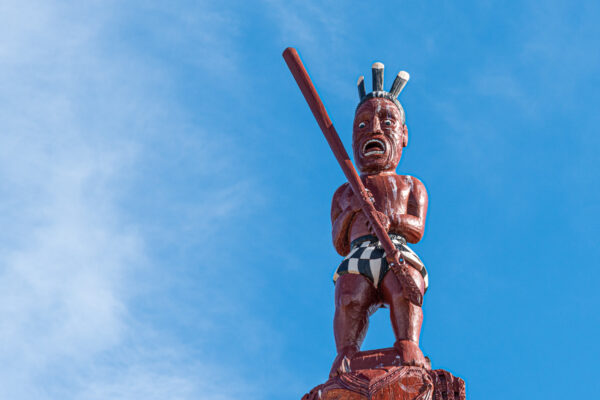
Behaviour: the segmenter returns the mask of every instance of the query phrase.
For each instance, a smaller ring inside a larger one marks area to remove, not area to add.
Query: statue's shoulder
[[[396,180],[401,186],[408,187],[412,191],[426,192],[425,186],[421,180],[416,177],[409,175],[395,175]]]
[[[348,182],[345,182],[337,188],[334,194],[334,198],[337,197],[341,196],[350,186]]]
[[[337,188],[333,195],[332,200],[332,208],[336,208],[343,207],[343,204],[345,200],[347,191],[350,187],[348,181]]]

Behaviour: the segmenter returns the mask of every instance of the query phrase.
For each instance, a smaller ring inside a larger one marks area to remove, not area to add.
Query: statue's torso
[[[361,177],[365,186],[372,194],[375,200],[374,205],[375,209],[387,215],[392,223],[388,231],[402,234],[401,227],[394,225],[394,215],[405,214],[407,213],[409,199],[413,183],[411,176],[406,176],[394,174],[380,174]],[[357,213],[355,218],[351,224],[349,237],[351,241],[362,236],[371,234],[367,227],[367,219],[364,213]],[[352,191],[349,186],[348,189],[352,196]]]

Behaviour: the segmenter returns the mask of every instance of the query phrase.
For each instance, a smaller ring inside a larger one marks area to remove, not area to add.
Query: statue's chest
[[[410,192],[410,185],[406,178],[401,176],[370,176],[366,178],[364,182],[366,187],[371,191],[375,199],[375,207],[381,211],[390,210],[400,211],[406,209],[406,206]]]

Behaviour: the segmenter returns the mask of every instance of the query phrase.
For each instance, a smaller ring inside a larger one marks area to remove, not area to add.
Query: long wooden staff
[[[390,267],[402,285],[404,297],[417,306],[421,306],[423,301],[423,294],[410,274],[406,263],[399,261],[400,254],[376,215],[376,211],[359,176],[356,171],[339,137],[312,82],[296,50],[289,46],[283,53],[283,57],[296,81],[334,154],[344,173],[354,193],[358,197],[361,207],[376,235],[385,250],[386,258]]]

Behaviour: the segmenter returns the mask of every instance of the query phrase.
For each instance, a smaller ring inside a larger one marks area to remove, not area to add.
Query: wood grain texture
[[[302,397],[302,400],[466,400],[465,384],[463,380],[444,370],[427,370],[422,368],[398,365],[395,349],[391,348],[386,348],[357,353],[351,360],[351,371],[337,376],[314,388]]]

